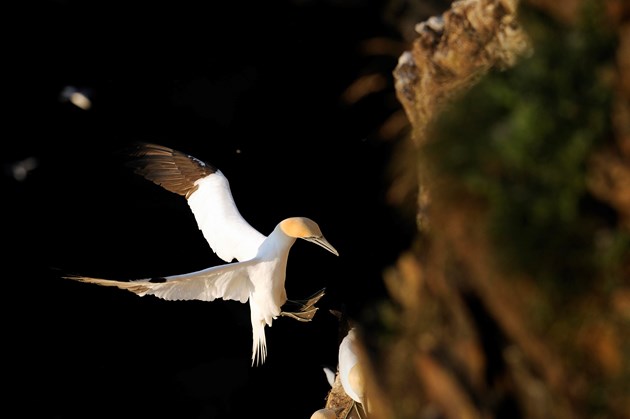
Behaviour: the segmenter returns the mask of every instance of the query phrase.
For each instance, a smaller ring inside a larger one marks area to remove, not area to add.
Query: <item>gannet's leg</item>
[[[298,305],[299,309],[296,311],[281,311],[280,315],[290,317],[298,321],[307,322],[312,320],[315,314],[318,309],[315,305],[325,294],[325,288],[324,288],[305,300],[287,300],[287,303]]]

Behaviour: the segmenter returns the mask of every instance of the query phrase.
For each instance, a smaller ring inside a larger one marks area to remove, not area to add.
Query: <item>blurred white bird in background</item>
[[[4,172],[14,179],[19,182],[25,181],[30,174],[39,167],[39,162],[36,157],[30,156],[32,157],[27,157],[21,160],[10,163],[4,165]]]
[[[59,97],[61,102],[70,102],[75,106],[86,111],[92,107],[92,102],[91,98],[92,94],[92,90],[88,88],[81,88],[73,86],[65,86],[60,93]]]
[[[252,365],[264,363],[267,353],[265,325],[271,326],[273,320],[280,316],[288,316],[301,321],[310,321],[317,310],[315,304],[324,294],[324,289],[305,301],[292,301],[299,304],[299,309],[294,312],[283,311],[281,307],[288,301],[285,288],[286,269],[289,250],[298,238],[315,243],[338,256],[338,252],[324,237],[317,223],[306,217],[293,217],[282,220],[267,237],[251,226],[240,214],[233,199],[228,181],[220,170],[194,157],[167,147],[153,144],[140,144],[131,155],[130,165],[139,174],[170,191],[185,197],[193,213],[199,228],[214,252],[226,262],[239,261],[211,267],[195,272],[169,276],[128,281],[117,281],[76,275],[64,277],[74,280],[106,286],[113,286],[130,291],[140,296],[151,295],[167,300],[195,300],[212,301],[216,299],[233,300],[245,303],[249,301],[253,336]]]

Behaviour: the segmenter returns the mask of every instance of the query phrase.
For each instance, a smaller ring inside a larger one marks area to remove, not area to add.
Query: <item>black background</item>
[[[195,418],[246,417],[306,418],[323,406],[329,388],[321,367],[335,367],[338,341],[337,320],[328,310],[343,309],[354,319],[375,315],[379,300],[386,298],[381,273],[408,244],[413,225],[386,202],[386,168],[394,145],[377,136],[379,126],[399,107],[391,85],[351,105],[340,100],[345,89],[361,75],[380,72],[389,80],[398,56],[365,54],[361,42],[378,36],[400,42],[399,30],[387,19],[385,2],[306,1],[276,2],[159,6],[160,18],[152,18],[157,5],[48,1],[17,13],[20,40],[32,33],[27,45],[14,46],[5,56],[17,74],[5,88],[5,135],[3,163],[5,290],[4,342],[9,401],[16,404],[19,417],[36,414],[54,418],[133,417]],[[62,279],[60,275],[72,273],[115,279],[129,279],[183,273],[222,263],[208,248],[184,199],[132,174],[121,162],[119,151],[135,141],[156,142],[184,151],[218,166],[228,178],[242,215],[265,235],[283,218],[304,215],[318,222],[325,236],[339,250],[340,258],[301,240],[291,249],[286,286],[289,298],[304,298],[324,287],[328,290],[313,321],[307,324],[281,317],[267,330],[268,356],[266,364],[252,369],[249,306],[232,301],[174,302]],[[87,112],[59,98],[67,85],[87,90],[94,104]],[[23,180],[15,179],[11,168],[26,158],[35,158],[38,164]],[[158,73],[172,67],[178,77]]]

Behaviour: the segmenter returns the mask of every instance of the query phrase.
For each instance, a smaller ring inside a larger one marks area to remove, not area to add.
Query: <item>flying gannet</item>
[[[286,269],[289,250],[298,238],[317,244],[338,256],[338,252],[324,237],[317,223],[306,217],[292,217],[280,221],[268,237],[254,228],[242,217],[235,204],[227,178],[219,169],[188,154],[160,145],[142,143],[132,154],[129,164],[138,174],[170,191],[185,197],[200,229],[211,248],[220,258],[228,263],[185,274],[126,281],[119,281],[75,275],[64,277],[69,279],[106,286],[113,286],[130,291],[140,296],[151,295],[167,300],[195,300],[212,301],[216,299],[235,300],[244,303],[249,301],[253,336],[252,366],[264,363],[267,353],[265,326],[271,326],[274,319],[281,315],[288,316],[301,321],[311,321],[317,309],[314,304],[325,294],[323,290],[304,301],[299,302],[300,308],[294,312],[283,311],[281,307],[288,301],[285,288]]]

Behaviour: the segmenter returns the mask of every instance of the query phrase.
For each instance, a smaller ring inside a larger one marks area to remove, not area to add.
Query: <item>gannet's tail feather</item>
[[[258,320],[255,324],[252,318],[253,343],[252,352],[252,366],[257,366],[261,365],[265,362],[267,354],[267,348],[265,332],[265,322],[262,320]]]

